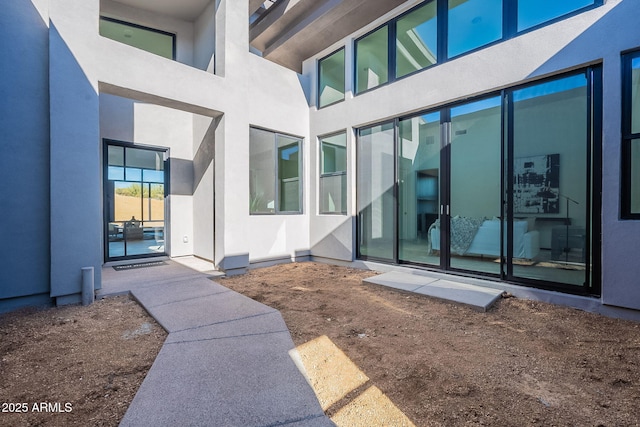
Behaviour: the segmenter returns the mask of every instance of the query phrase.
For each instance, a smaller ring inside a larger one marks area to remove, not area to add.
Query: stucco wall
[[[635,278],[640,275],[640,266],[631,260],[638,258],[639,250],[635,242],[640,232],[640,222],[619,220],[620,170],[620,55],[623,51],[640,47],[635,17],[640,13],[640,3],[628,0],[609,0],[602,6],[439,65],[412,76],[354,97],[352,77],[353,40],[418,3],[413,0],[306,61],[303,68],[311,83],[310,138],[344,129],[350,130],[372,123],[449,103],[595,63],[603,64],[604,93],[603,118],[603,172],[602,303],[640,309],[640,287]],[[333,106],[318,110],[314,106],[316,102],[316,60],[346,45],[347,89],[346,100]],[[337,241],[344,234],[335,232],[338,218],[313,215],[311,221],[312,245],[323,236],[333,235]],[[312,252],[320,256],[330,256],[333,245],[325,245]],[[350,193],[355,190],[353,159],[349,171]],[[317,169],[317,148],[313,148],[311,162]],[[355,205],[351,194],[350,214],[355,216]],[[355,144],[349,143],[350,155],[355,158]],[[315,214],[315,199],[312,210]]]
[[[6,3],[0,16],[0,36],[4,41],[0,46],[0,53],[3,59],[0,63],[0,131],[2,135],[2,155],[0,159],[0,175],[3,185],[0,207],[2,244],[0,250],[0,312],[25,304],[35,304],[49,301],[50,247],[49,158],[49,103],[48,64],[49,52],[48,5],[46,1],[35,0]],[[9,300],[16,297],[28,297],[21,301]]]

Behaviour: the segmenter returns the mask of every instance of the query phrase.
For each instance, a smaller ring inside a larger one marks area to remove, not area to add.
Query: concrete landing
[[[252,426],[256,427],[279,426],[321,427],[334,425],[324,413],[313,391],[288,353],[295,347],[286,325],[278,311],[213,282],[207,274],[200,273],[168,259],[165,265],[116,272],[110,267],[103,268],[103,288],[106,295],[127,291],[166,329],[169,335],[122,420],[120,426]]]
[[[465,305],[480,311],[485,311],[497,300],[501,297],[503,291],[464,283],[415,274],[393,271],[365,279],[364,282],[380,285],[415,293],[425,295],[447,301]]]

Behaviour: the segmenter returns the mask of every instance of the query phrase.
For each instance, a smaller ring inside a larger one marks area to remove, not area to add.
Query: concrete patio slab
[[[369,278],[364,280],[364,282],[386,286],[436,298],[465,305],[480,311],[485,311],[502,296],[503,291],[501,290],[448,280],[440,279],[432,277],[393,271]]]
[[[411,292],[413,292],[417,289],[427,284],[437,281],[439,279],[417,275],[394,271],[393,271],[376,276],[374,276],[364,280],[366,282],[381,285]]]

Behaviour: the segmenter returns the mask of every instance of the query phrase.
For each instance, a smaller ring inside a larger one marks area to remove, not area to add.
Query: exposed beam
[[[249,16],[250,16],[254,13],[261,7],[264,2],[264,0],[249,0]]]
[[[407,0],[324,0],[315,3],[315,7],[309,7],[307,13],[297,19],[285,28],[277,32],[277,37],[271,37],[269,43],[261,48],[253,44],[257,48],[261,50],[265,58],[291,69],[300,72],[302,61],[307,58],[316,54],[332,44],[375,20]]]

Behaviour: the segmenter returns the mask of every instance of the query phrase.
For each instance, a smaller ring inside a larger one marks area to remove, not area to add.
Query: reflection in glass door
[[[448,248],[450,267],[457,269],[499,274],[501,267],[501,239],[504,223],[501,219],[501,148],[502,144],[501,97],[494,97],[451,108],[450,152],[449,173],[450,196],[448,213],[449,225],[449,243]]]
[[[440,258],[438,254],[440,239],[439,234],[440,214],[440,153],[441,149],[440,126],[440,112],[399,120],[398,149],[398,196],[399,208],[398,241],[399,261],[439,266]]]
[[[105,203],[105,225],[106,259],[108,260],[165,254],[165,186],[164,151],[110,144],[105,144],[105,181],[104,185]]]
[[[395,141],[394,122],[384,124],[368,128],[360,129],[357,145],[358,154],[357,177],[357,192],[359,239],[359,256],[390,261],[395,261],[395,197],[394,193],[395,181],[394,153]]]
[[[582,286],[585,282],[586,263],[589,258],[589,191],[588,187],[590,166],[589,153],[589,96],[587,75],[583,73],[515,90],[512,94],[512,157],[510,161],[511,174],[510,189],[513,223],[511,250],[512,275],[517,277]]]

